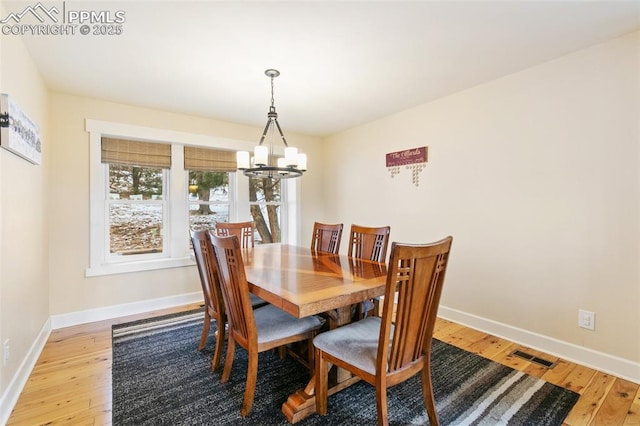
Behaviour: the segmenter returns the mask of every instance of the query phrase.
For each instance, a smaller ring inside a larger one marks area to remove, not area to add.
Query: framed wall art
[[[34,164],[40,164],[42,155],[42,144],[38,127],[18,106],[8,94],[0,94],[0,146]]]
[[[412,182],[416,187],[419,186],[419,174],[425,167],[428,160],[428,147],[426,146],[394,152],[386,154],[386,166],[390,173],[392,178],[399,173],[402,166],[411,171],[412,177]]]

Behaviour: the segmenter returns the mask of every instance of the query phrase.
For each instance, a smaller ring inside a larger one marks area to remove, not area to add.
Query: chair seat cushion
[[[343,360],[371,374],[375,374],[376,370],[375,364],[377,355],[380,334],[381,320],[379,317],[367,317],[367,318],[327,332],[321,333],[313,339],[314,346],[326,353]]]
[[[313,316],[302,318],[297,318],[272,305],[268,305],[258,308],[253,311],[257,330],[258,340],[258,344],[283,338],[293,335],[309,332],[320,327],[322,323],[317,317]]]

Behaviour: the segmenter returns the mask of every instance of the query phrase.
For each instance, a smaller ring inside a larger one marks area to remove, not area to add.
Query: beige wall
[[[416,243],[432,241],[449,234],[455,236],[442,306],[640,363],[639,197],[640,95],[640,33],[606,43],[335,135],[327,140],[326,157],[342,159],[326,163],[328,176],[333,176],[326,190],[325,204],[335,206],[327,220],[368,225],[391,225],[391,240]],[[385,153],[428,145],[430,161],[420,175],[420,187],[412,186],[410,172],[404,169],[393,180],[385,166]],[[596,312],[596,331],[588,331],[577,327],[577,313],[580,308]]]
[[[451,234],[456,238],[442,306],[640,363],[639,205],[640,35],[636,33],[341,133],[324,141],[287,132],[288,139],[310,155],[309,171],[302,180],[302,245],[308,245],[313,220],[371,225],[391,224],[393,241],[426,242]],[[0,342],[11,339],[11,360],[0,372],[1,396],[50,315],[58,315],[199,291],[194,267],[89,278],[83,276],[89,260],[88,135],[84,129],[86,118],[253,141],[262,129],[57,93],[49,93],[18,37],[1,38],[0,91],[9,93],[43,129],[43,164],[38,167],[0,149]],[[430,162],[420,176],[420,187],[413,186],[407,169],[392,179],[384,164],[385,153],[428,145]],[[596,332],[579,329],[576,325],[578,308],[596,311]]]
[[[51,315],[62,314],[201,291],[195,267],[177,268],[154,271],[85,278],[84,273],[89,264],[89,164],[89,137],[85,129],[85,118],[205,135],[257,142],[261,129],[165,112],[58,93],[51,93],[52,137],[56,144],[51,154],[52,171],[50,185],[51,206],[48,212],[52,225],[50,232],[50,249]],[[302,191],[303,218],[322,212],[322,203],[317,195],[321,190],[322,183],[321,148],[319,139],[287,132],[288,140],[308,153],[310,159],[309,172],[301,179]],[[310,224],[305,223],[301,231],[303,236],[311,234]]]
[[[43,156],[41,165],[35,165],[1,148],[0,151],[0,345],[8,338],[10,342],[10,357],[5,367],[0,366],[2,373],[0,377],[0,397],[4,393],[41,329],[49,317],[48,245],[46,207],[48,196],[47,180],[50,170],[49,157],[53,143],[48,130],[48,96],[46,88],[20,38],[4,36],[1,40],[0,83],[0,92],[9,94],[21,108],[40,128],[43,145]]]

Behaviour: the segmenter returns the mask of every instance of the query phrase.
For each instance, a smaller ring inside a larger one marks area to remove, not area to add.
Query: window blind
[[[234,151],[229,151],[207,148],[184,146],[184,167],[186,170],[199,171],[234,172],[237,170],[236,165],[236,155]]]
[[[157,143],[102,137],[102,150],[101,159],[102,163],[158,168],[171,168],[171,144]]]

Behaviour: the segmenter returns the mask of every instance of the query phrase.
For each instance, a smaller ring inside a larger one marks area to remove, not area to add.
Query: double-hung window
[[[171,166],[171,146],[167,144],[136,141],[103,137],[101,161],[105,166],[107,177],[108,192],[106,213],[108,226],[108,260],[115,262],[125,261],[137,255],[153,254],[158,257],[167,252],[164,221],[167,216],[166,184],[168,180],[168,171]]]
[[[235,191],[230,190],[230,182],[236,182],[230,175],[236,172],[235,152],[198,147],[184,146],[184,167],[188,174],[189,228],[193,230],[206,229],[214,229],[217,222],[229,222],[231,216],[235,211]]]
[[[88,276],[104,275],[193,265],[189,236],[189,229],[215,228],[215,223],[253,220],[256,224],[256,243],[297,242],[298,190],[297,182],[250,179],[236,171],[235,152],[252,147],[254,142],[242,141],[92,120],[87,120],[86,125],[90,141],[89,193],[90,205],[90,236]]]

